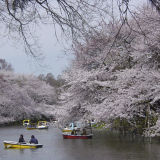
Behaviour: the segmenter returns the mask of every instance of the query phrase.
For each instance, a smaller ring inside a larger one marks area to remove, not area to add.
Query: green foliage
[[[101,122],[97,122],[97,123],[92,125],[93,128],[100,129],[104,128],[106,124],[105,122],[99,121]]]
[[[142,135],[144,131],[148,126],[148,121],[149,123],[149,127],[151,127],[155,125],[158,119],[158,116],[153,114],[149,115],[147,111],[145,116],[137,116],[139,115],[134,116],[134,118],[130,120],[124,119],[126,118],[121,118],[119,117],[113,120],[112,124],[112,128],[121,132],[127,132],[136,134],[140,134]]]
[[[120,131],[125,131],[130,130],[128,129],[132,127],[131,126],[127,119],[118,117],[118,118],[115,119],[112,124],[112,128]]]

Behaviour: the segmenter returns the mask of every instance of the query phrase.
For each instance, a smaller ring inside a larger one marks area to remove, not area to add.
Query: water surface
[[[83,140],[79,140],[63,139],[61,132],[59,129],[51,127],[47,130],[27,130],[22,127],[5,127],[0,129],[0,160],[59,160],[160,160],[160,142],[156,141],[151,144],[143,141],[142,138],[140,139],[127,138],[122,136],[116,136],[112,134],[102,131],[95,131],[93,139]],[[4,149],[3,140],[10,140],[17,141],[20,134],[23,134],[26,141],[29,141],[31,135],[34,134],[38,138],[39,142],[44,145],[43,148],[35,149]]]

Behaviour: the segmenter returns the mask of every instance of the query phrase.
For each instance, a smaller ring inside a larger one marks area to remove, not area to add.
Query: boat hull
[[[22,149],[35,148],[41,148],[44,146],[40,144],[32,144],[28,143],[24,144],[21,144],[17,142],[11,141],[4,141],[3,144],[4,142],[4,146],[7,150],[9,148],[18,149]]]
[[[48,129],[48,126],[38,126],[37,129]]]
[[[31,130],[38,129],[36,127],[27,127],[27,130]]]
[[[48,129],[49,126],[47,121],[38,121],[37,128],[38,129]]]
[[[28,130],[41,129],[48,129],[48,126],[39,126],[35,127],[27,127],[27,131]]]
[[[72,132],[72,130],[70,129],[63,129],[62,132]]]
[[[67,135],[63,134],[63,138],[66,139],[91,139],[92,137],[92,135]]]

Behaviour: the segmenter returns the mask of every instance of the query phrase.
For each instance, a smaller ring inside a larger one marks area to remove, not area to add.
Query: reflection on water
[[[93,139],[84,140],[64,139],[62,138],[61,131],[58,129],[50,127],[48,130],[27,130],[22,127],[7,127],[3,128],[0,128],[0,141],[1,139],[0,148],[0,160],[9,160],[13,159],[20,160],[160,160],[160,151],[159,153],[160,146],[160,141],[155,141],[151,144],[147,142],[141,137],[135,137],[127,136],[127,137],[115,135],[115,134],[104,131],[95,131]],[[43,148],[33,149],[4,149],[3,144],[3,140],[10,140],[17,141],[20,134],[23,134],[26,141],[29,141],[31,134],[35,135],[38,139],[40,143],[44,145]]]

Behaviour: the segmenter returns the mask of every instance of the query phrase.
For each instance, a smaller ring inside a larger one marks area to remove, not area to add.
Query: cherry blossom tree
[[[159,19],[160,17],[158,12],[148,7],[143,7],[140,11],[134,13],[136,20],[132,17],[128,22],[130,24],[124,24],[120,31],[119,29],[122,23],[117,22],[113,25],[110,23],[103,23],[102,30],[96,34],[86,35],[86,42],[76,43],[74,46],[75,59],[72,64],[71,68],[64,73],[63,76],[67,83],[62,88],[62,93],[60,98],[61,102],[58,114],[63,114],[64,116],[59,118],[62,122],[65,119],[70,121],[73,120],[88,120],[95,119],[97,122],[102,121],[106,123],[106,127],[118,128],[117,127],[131,129],[132,131],[151,136],[158,134],[159,118],[159,95],[160,91],[158,86],[160,81],[159,66],[159,47],[160,23]],[[150,130],[148,130],[148,124],[150,124]],[[116,40],[113,38],[117,35]],[[153,126],[152,132],[151,134],[151,129]]]
[[[0,70],[0,89],[1,87],[0,94],[0,122],[1,124],[20,121],[27,118],[32,119],[40,119],[49,118],[50,116],[54,117],[55,116],[50,113],[49,114],[49,110],[54,110],[54,106],[57,102],[57,97],[55,88],[52,87],[47,84],[43,81],[39,80],[39,79],[32,75],[19,75],[12,72],[2,70],[1,72]]]
[[[116,8],[119,9],[119,16],[121,21],[121,25],[127,22],[128,16],[131,12],[129,4],[131,0],[111,0],[107,1],[101,0],[58,0],[53,1],[49,0],[0,0],[0,21],[3,29],[2,33],[5,33],[5,35],[10,34],[12,38],[15,37],[21,37],[24,43],[26,51],[32,55],[32,56],[36,57],[36,48],[35,46],[37,42],[33,33],[41,23],[46,24],[52,24],[56,31],[57,25],[61,28],[63,32],[66,31],[66,36],[71,35],[74,40],[85,38],[83,36],[91,32],[95,33],[97,32],[96,28],[98,28],[101,21],[106,20],[115,19],[114,13],[113,13],[115,5],[117,5]],[[158,10],[159,8],[159,0],[149,0]]]

